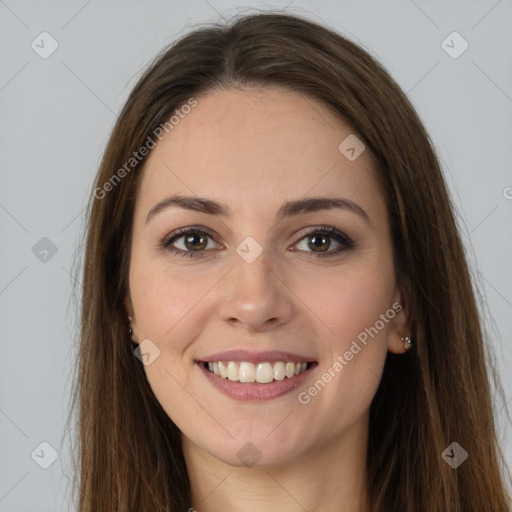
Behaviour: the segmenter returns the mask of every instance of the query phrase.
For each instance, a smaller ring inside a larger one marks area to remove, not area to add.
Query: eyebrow
[[[284,218],[323,210],[334,209],[348,210],[359,215],[368,223],[370,223],[369,217],[365,210],[356,203],[348,199],[340,197],[311,197],[285,202],[280,208],[276,216],[280,220]],[[201,213],[231,218],[233,214],[229,206],[220,203],[211,199],[195,196],[174,195],[161,201],[151,208],[146,217],[146,224],[159,213],[171,207],[177,207]]]

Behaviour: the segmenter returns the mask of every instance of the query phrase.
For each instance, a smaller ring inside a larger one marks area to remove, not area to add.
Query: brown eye
[[[214,242],[213,243],[212,235],[202,229],[190,227],[191,228],[182,228],[172,233],[162,241],[162,247],[174,254],[189,257],[194,257],[206,255],[208,248],[217,248],[220,246]],[[213,247],[208,247],[209,240],[212,240]]]
[[[194,251],[201,250],[205,248],[208,242],[206,236],[202,234],[189,234],[184,236],[184,245],[189,249]]]
[[[322,234],[315,234],[307,237],[308,239],[308,243],[309,247],[323,251],[329,249],[330,245],[331,245],[330,241],[330,237]]]
[[[309,232],[295,245],[301,252],[305,252],[310,257],[326,257],[335,256],[348,249],[353,248],[355,244],[348,236],[332,227],[328,226],[322,226],[321,228]],[[333,241],[339,245],[333,249],[335,250],[328,250],[332,248]]]

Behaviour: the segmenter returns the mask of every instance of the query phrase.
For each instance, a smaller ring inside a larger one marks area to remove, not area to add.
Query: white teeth
[[[227,372],[227,378],[230,380],[235,381],[239,380],[239,368],[238,363],[231,361],[228,363]]]
[[[220,375],[223,378],[227,378],[227,366],[225,362],[223,362],[219,361],[218,364]]]
[[[247,362],[241,362],[239,370],[239,382],[254,382],[256,379],[256,371],[253,363]]]
[[[281,380],[285,378],[285,367],[284,363],[279,361],[279,362],[274,363],[273,370],[273,376],[274,380]]]
[[[262,383],[269,383],[275,380],[280,381],[286,377],[291,378],[307,370],[307,362],[298,362],[298,363],[278,361],[274,363],[266,362],[262,362],[255,365],[251,362],[220,361],[218,362],[208,362],[208,367],[209,371],[222,378],[227,378],[232,381],[238,381],[244,383],[251,383],[255,382]]]
[[[289,378],[293,377],[294,375],[295,364],[291,362],[287,362],[286,364],[285,373],[286,377]]]
[[[273,378],[273,368],[271,364],[267,362],[257,364],[256,375],[256,381],[260,383],[267,383],[272,382]]]

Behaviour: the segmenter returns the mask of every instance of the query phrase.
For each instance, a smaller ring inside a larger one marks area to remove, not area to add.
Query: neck
[[[265,467],[237,467],[225,463],[202,449],[183,436],[183,450],[187,466],[191,489],[192,501],[191,508],[201,512],[221,512],[244,510],[244,512],[268,512],[268,510],[278,510],[282,512],[364,512],[366,492],[366,459],[368,420],[366,416],[360,420],[364,423],[355,426],[341,437],[313,447],[279,466]]]

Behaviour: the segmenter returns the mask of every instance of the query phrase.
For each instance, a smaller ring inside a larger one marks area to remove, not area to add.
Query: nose
[[[245,328],[253,332],[262,332],[275,328],[288,322],[293,314],[292,291],[285,285],[286,279],[271,267],[264,256],[260,255],[256,260],[250,263],[241,260],[236,263],[236,267],[226,277],[224,296],[219,311],[220,318],[235,327]]]

